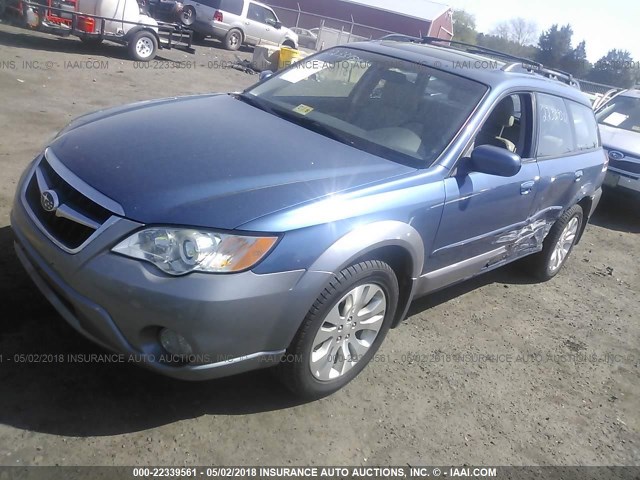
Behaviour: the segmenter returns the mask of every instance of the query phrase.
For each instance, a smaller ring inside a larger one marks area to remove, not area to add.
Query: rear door
[[[600,144],[594,112],[586,106],[554,95],[536,93],[538,134],[537,158],[540,169],[540,194],[536,199],[535,209],[536,217],[550,224],[559,218],[564,211],[585,196],[591,194],[600,187],[604,176],[603,168],[605,158]]]

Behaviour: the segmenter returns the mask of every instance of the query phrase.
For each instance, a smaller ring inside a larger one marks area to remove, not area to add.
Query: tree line
[[[561,70],[573,74],[576,78],[623,88],[630,88],[640,83],[640,61],[635,61],[628,50],[613,49],[593,64],[587,60],[586,42],[582,41],[575,48],[572,42],[573,30],[570,24],[562,26],[555,24],[539,35],[537,25],[522,18],[515,18],[501,23],[490,33],[477,32],[475,17],[464,10],[456,10],[453,15],[454,25],[454,40],[481,46],[537,61],[548,67]]]

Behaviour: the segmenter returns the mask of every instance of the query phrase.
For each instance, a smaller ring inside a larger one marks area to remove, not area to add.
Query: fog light
[[[173,355],[178,355],[182,356],[191,355],[193,352],[192,348],[188,341],[181,335],[171,329],[163,328],[159,334],[159,339],[162,346],[166,351]]]

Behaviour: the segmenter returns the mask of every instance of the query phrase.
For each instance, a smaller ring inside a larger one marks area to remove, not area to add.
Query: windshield
[[[487,90],[482,84],[422,65],[363,51],[340,47],[325,51],[301,61],[290,68],[245,92],[240,98],[255,106],[343,143],[391,160],[418,166],[429,166],[441,154],[467,120]]]
[[[617,96],[610,101],[597,113],[597,119],[600,124],[612,127],[640,133],[640,98],[624,96]]]

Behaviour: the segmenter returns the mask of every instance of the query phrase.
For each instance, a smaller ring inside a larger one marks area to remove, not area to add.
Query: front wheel
[[[157,40],[154,34],[148,31],[140,31],[133,35],[133,36],[129,43],[129,53],[132,58],[137,61],[150,61],[155,57],[158,46]]]
[[[242,33],[238,30],[232,28],[226,35],[223,42],[225,49],[229,50],[234,51],[238,50],[242,45],[243,37]]]
[[[543,281],[548,281],[557,275],[570,255],[578,239],[582,227],[583,217],[583,210],[578,204],[569,209],[558,219],[549,232],[544,242],[542,251],[524,259],[524,263],[528,270],[539,279]]]
[[[396,312],[399,290],[397,279],[393,270],[384,262],[373,260],[352,265],[336,275],[314,303],[287,352],[285,360],[279,367],[282,380],[289,389],[300,397],[312,399],[323,397],[337,391],[356,377],[373,357],[387,334]]]

